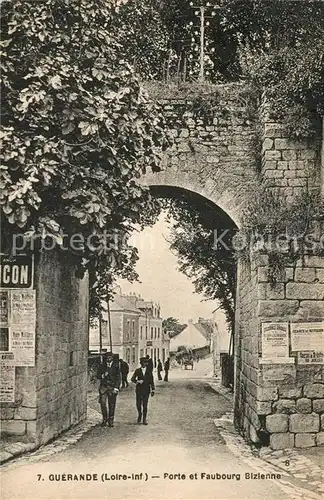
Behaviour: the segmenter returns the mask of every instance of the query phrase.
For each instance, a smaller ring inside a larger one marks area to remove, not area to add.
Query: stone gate
[[[324,335],[324,257],[311,255],[299,260],[285,269],[275,286],[269,282],[269,259],[266,254],[254,252],[250,265],[238,262],[235,344],[235,423],[246,439],[256,443],[270,444],[273,449],[321,445],[324,441],[324,372],[323,357]],[[147,173],[143,181],[155,193],[163,195],[172,187],[199,194],[214,204],[216,213],[221,208],[239,229],[242,224],[243,210],[260,191],[260,187],[277,192],[290,202],[304,191],[315,194],[321,190],[324,180],[321,176],[321,154],[322,142],[320,138],[299,142],[288,137],[283,125],[272,121],[266,104],[251,100],[250,90],[239,84],[215,86],[213,106],[209,106],[210,98],[205,95],[205,104],[192,94],[173,89],[154,90],[155,97],[164,109],[174,142],[163,160],[162,172]],[[285,343],[286,357],[271,359],[263,359],[268,331],[276,332],[276,327],[280,333],[281,342]],[[311,358],[309,352],[297,342],[296,324],[305,331],[310,343],[305,347],[319,352]],[[317,236],[324,243],[323,223],[316,226]],[[315,339],[311,346],[311,338]]]
[[[311,255],[286,268],[276,286],[271,286],[268,276],[268,255],[254,251],[250,264],[238,263],[235,339],[235,424],[247,440],[269,444],[274,448],[314,446],[324,442],[324,378],[323,349],[317,342],[324,319],[324,257]],[[206,95],[176,88],[170,90],[157,86],[148,90],[163,108],[174,141],[163,157],[160,173],[147,172],[142,181],[158,195],[169,193],[174,189],[195,193],[212,205],[223,229],[242,226],[243,210],[259,192],[262,186],[279,192],[290,201],[304,190],[315,193],[321,189],[321,141],[296,142],[286,136],[283,126],[270,120],[267,109],[252,98],[251,90],[238,83],[209,88]],[[35,367],[17,369],[16,394],[14,403],[5,403],[1,410],[3,433],[23,435],[39,444],[46,442],[85,417],[86,407],[87,334],[88,328],[86,280],[78,281],[57,255],[48,253],[36,263],[36,326]],[[307,331],[310,351],[304,348],[300,334]],[[270,360],[264,356],[265,347],[274,349]],[[318,239],[324,234],[323,227],[317,224]],[[287,353],[279,359],[276,355],[276,341],[278,351]],[[318,352],[312,357],[306,353]]]

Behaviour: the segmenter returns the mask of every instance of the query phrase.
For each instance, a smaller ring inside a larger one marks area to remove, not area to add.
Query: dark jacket
[[[120,378],[120,374],[119,363],[113,362],[110,368],[107,363],[101,363],[98,369],[97,376],[100,381],[99,392],[102,393],[107,392],[111,392],[115,388],[119,389],[121,381]]]
[[[149,394],[151,390],[153,391],[155,390],[153,374],[147,367],[145,375],[143,375],[142,368],[137,368],[134,373],[131,379],[132,382],[135,383],[139,380],[143,380],[143,384],[136,384],[136,393],[139,394]]]
[[[165,371],[169,371],[170,367],[170,361],[168,360],[166,360],[164,365],[164,369]]]
[[[129,372],[129,366],[127,362],[123,361],[121,361],[120,364],[120,370],[122,374],[127,375]]]
[[[153,362],[152,358],[149,358],[148,361],[147,369],[152,372],[153,370]]]
[[[157,364],[157,371],[163,371],[163,367],[161,362],[160,360]]]

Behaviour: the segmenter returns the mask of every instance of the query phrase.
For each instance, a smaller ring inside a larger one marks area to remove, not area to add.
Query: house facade
[[[163,319],[161,316],[161,309],[159,304],[152,301],[146,301],[140,296],[134,294],[127,296],[127,299],[132,302],[140,313],[139,320],[139,330],[138,353],[138,358],[148,355],[152,358],[154,367],[155,367],[159,358],[163,364],[169,356],[170,346],[170,339],[168,334],[164,330],[162,326]]]

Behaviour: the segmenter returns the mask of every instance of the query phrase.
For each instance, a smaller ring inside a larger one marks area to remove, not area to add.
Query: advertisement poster
[[[290,325],[291,331],[291,347],[292,351],[323,351],[324,335],[324,322],[314,322],[312,323],[294,323]]]
[[[9,317],[9,304],[8,291],[2,290],[0,292],[0,323],[3,325],[8,325]]]
[[[10,321],[12,326],[23,325],[28,325],[30,328],[35,327],[36,319],[36,294],[35,290],[11,290],[11,317]]]
[[[15,372],[14,357],[13,353],[5,352],[0,352],[0,403],[11,403],[15,401]]]
[[[10,344],[10,351],[14,354],[15,366],[35,366],[35,328],[28,325],[20,325],[11,327]]]
[[[262,361],[268,361],[272,363],[281,362],[289,357],[289,346],[288,323],[262,323]]]
[[[307,365],[324,364],[324,352],[323,350],[321,351],[302,351],[298,352],[298,364],[301,365]]]

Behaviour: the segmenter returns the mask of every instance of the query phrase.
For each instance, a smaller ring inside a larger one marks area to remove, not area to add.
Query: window
[[[69,360],[69,365],[70,367],[74,365],[74,357],[73,353],[74,355],[73,351],[70,351]]]
[[[145,330],[145,338],[148,339],[148,328],[146,325]]]
[[[126,351],[126,360],[129,365],[130,363],[130,348],[127,348]]]
[[[151,327],[151,339],[153,339],[153,327]]]
[[[132,336],[134,339],[135,335],[135,320],[132,320]]]
[[[154,337],[156,340],[157,336],[157,329],[155,326],[154,331]]]
[[[158,327],[158,338],[160,338],[160,327]]]
[[[136,347],[134,346],[132,346],[132,363],[136,363]]]
[[[128,320],[127,319],[127,323],[125,335],[125,340],[128,340],[130,336],[130,321]]]
[[[140,349],[140,357],[143,357],[144,355],[144,349]]]
[[[143,326],[141,326],[140,329],[140,338],[142,341],[143,335]]]

